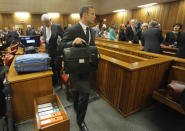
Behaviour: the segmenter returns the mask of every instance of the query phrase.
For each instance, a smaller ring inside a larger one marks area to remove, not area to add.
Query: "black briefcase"
[[[28,46],[30,47],[25,47],[24,49],[24,53],[27,54],[33,54],[38,53],[37,48],[36,48],[33,46]]]
[[[98,50],[96,46],[88,46],[84,47],[77,47],[65,48],[64,51],[63,60],[64,58],[64,71],[67,73],[72,74],[76,73],[75,74],[87,73],[94,72],[98,69],[98,67],[100,56]]]

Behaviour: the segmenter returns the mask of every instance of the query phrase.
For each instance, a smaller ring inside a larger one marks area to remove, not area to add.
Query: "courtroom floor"
[[[185,117],[162,104],[156,102],[155,104],[150,107],[147,108],[142,110],[127,118],[124,118],[119,115],[113,108],[102,99],[98,97],[98,95],[94,92],[92,92],[90,101],[86,117],[86,123],[89,129],[89,131],[185,131]],[[55,91],[59,96],[63,104],[66,108],[66,110],[70,118],[70,131],[79,131],[78,127],[76,123],[76,115],[73,109],[72,102],[73,101],[67,101],[66,98],[65,92],[61,89],[55,89]],[[17,125],[17,131],[33,131],[33,121],[31,120],[19,125]]]

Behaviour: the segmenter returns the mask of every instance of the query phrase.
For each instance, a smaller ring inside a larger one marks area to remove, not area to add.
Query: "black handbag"
[[[65,73],[73,74],[77,74],[86,73],[95,72],[98,68],[99,61],[100,57],[98,50],[96,46],[86,46],[84,47],[77,47],[65,48],[64,51],[63,60],[64,58],[64,69]]]

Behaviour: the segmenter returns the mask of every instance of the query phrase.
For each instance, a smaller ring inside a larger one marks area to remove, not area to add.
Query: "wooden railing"
[[[145,52],[140,50],[141,46],[137,45],[129,44],[130,43],[123,44],[119,42],[115,43],[114,41],[104,40],[100,41],[96,39],[96,45],[101,55],[101,59],[98,70],[94,78],[94,87],[104,99],[120,113],[125,117],[145,107],[150,105],[153,101],[152,96],[153,92],[158,93],[158,89],[165,88],[168,83],[173,80],[185,81],[185,71],[182,71],[182,69],[185,69],[185,60],[180,58],[151,53]],[[177,102],[168,99],[168,101],[164,103],[164,101],[160,101],[162,99],[167,99],[166,97],[162,98],[159,95],[155,95],[155,99],[163,103],[169,105],[173,105],[174,109],[182,113],[183,115],[183,110]]]

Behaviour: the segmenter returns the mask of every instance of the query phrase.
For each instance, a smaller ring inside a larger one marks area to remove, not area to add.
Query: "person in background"
[[[98,37],[100,32],[99,25],[98,24],[96,25],[91,29],[94,29],[96,33],[96,37]]]
[[[116,40],[115,27],[115,23],[113,22],[112,21],[109,33],[109,40]]]
[[[104,30],[107,30],[107,25],[103,22],[102,28],[104,28]]]
[[[137,30],[135,26],[136,22],[135,18],[134,20],[133,18],[130,22],[130,26],[126,28],[126,37],[128,42],[129,40],[129,43],[139,43],[139,38]]]
[[[109,35],[110,36],[108,31],[106,30],[104,30],[103,34],[103,38],[109,39]]]
[[[58,43],[57,45],[58,36],[63,37],[63,31],[60,25],[59,24],[55,24],[51,23],[51,20],[48,14],[44,14],[41,16],[41,20],[44,26],[43,27],[43,39],[45,44],[46,50],[46,51],[49,55],[51,58],[51,65],[53,73],[53,78],[52,76],[53,84],[54,88],[61,85],[60,83],[61,83],[60,71],[62,67],[61,63],[62,63],[61,59],[57,52]]]
[[[33,29],[31,25],[27,25],[26,36],[32,36],[36,35],[36,33],[34,29],[34,27]]]
[[[141,39],[142,36],[141,36],[144,31],[148,30],[149,26],[148,23],[143,23],[141,27],[140,39]],[[141,41],[142,40],[139,40],[139,45],[140,45],[144,46]]]
[[[126,26],[127,27],[131,26],[130,25],[130,22],[128,20]]]
[[[66,26],[64,26],[64,33],[68,27]]]
[[[119,36],[118,40],[121,41],[126,41],[126,35],[125,26],[126,25],[122,24],[121,23],[119,32]]]
[[[143,32],[142,31],[141,40],[143,46],[144,44],[144,51],[155,53],[159,53],[160,55],[161,51],[161,47],[160,44],[162,43],[163,39],[162,32],[160,28],[158,28],[158,23],[155,21],[151,21],[149,24],[149,29]]]
[[[8,33],[9,30],[8,27],[5,27],[2,33],[2,41],[6,41],[6,37]]]
[[[166,37],[163,43],[164,44],[167,46],[174,47],[174,48],[178,48],[180,45],[179,46],[180,42],[179,44],[180,40],[181,32],[180,31],[182,28],[182,24],[181,23],[177,23],[173,25],[173,31],[169,32],[166,33]]]
[[[86,45],[95,46],[95,31],[92,29],[91,29],[90,25],[94,23],[96,17],[94,8],[91,6],[83,6],[80,10],[80,22],[73,26],[67,29],[62,40],[61,44],[59,45],[58,52],[62,53],[63,52],[63,48],[68,48],[80,45]],[[91,89],[90,80],[90,73],[78,73],[80,74],[71,73],[70,75],[69,73],[69,78],[74,88],[73,87],[74,95],[74,109],[77,115],[77,123],[81,131],[88,131],[88,129],[84,121],[87,110],[89,97]]]
[[[182,34],[181,32],[179,43],[180,47],[179,45],[179,49],[176,54],[176,57],[183,58],[185,58],[185,32],[183,32]]]

